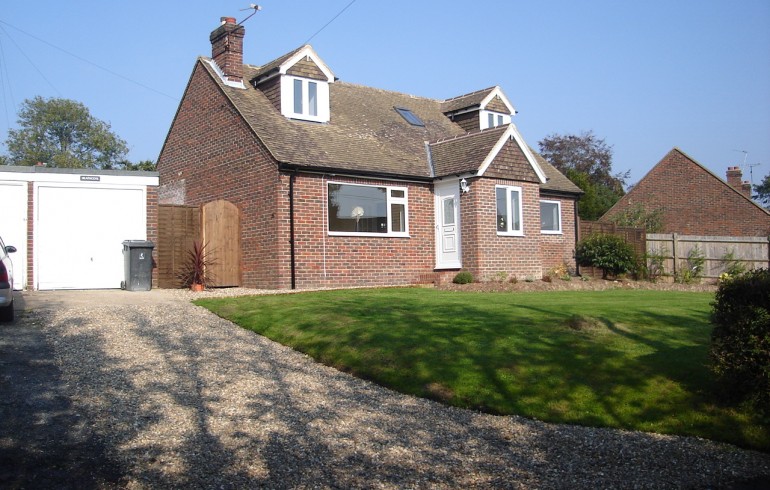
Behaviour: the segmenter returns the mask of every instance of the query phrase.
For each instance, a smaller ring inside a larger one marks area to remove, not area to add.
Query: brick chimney
[[[234,82],[243,82],[243,40],[245,32],[244,28],[236,24],[235,18],[229,17],[222,17],[220,26],[211,33],[210,38],[212,46],[212,59],[222,71],[228,80]]]
[[[742,172],[740,168],[736,166],[728,167],[726,174],[728,184],[735,189],[740,190],[742,181]]]
[[[728,168],[726,173],[727,179],[727,183],[732,187],[751,199],[752,187],[749,181],[742,181],[742,172],[739,166],[733,166]]]
[[[752,196],[752,186],[750,182],[748,181],[743,181],[741,185],[741,192],[749,198],[753,197]]]

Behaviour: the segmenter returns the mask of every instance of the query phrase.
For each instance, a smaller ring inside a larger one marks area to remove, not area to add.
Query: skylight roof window
[[[419,126],[423,127],[425,126],[424,122],[409,109],[400,107],[394,107],[395,110],[410,124],[414,126]]]

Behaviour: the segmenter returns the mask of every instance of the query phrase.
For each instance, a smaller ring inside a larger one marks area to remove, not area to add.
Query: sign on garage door
[[[146,240],[146,199],[144,187],[107,187],[67,185],[42,185],[37,186],[35,236],[35,270],[37,289],[102,289],[119,288],[124,277],[123,240]]]
[[[0,211],[0,233],[6,245],[16,246],[17,252],[11,255],[12,262],[14,267],[14,289],[20,290],[26,288],[27,256],[27,201],[28,187],[27,182],[18,182],[6,181],[0,183],[0,196],[2,196],[2,211]]]

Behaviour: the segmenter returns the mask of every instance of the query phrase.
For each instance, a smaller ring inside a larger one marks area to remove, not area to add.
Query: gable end
[[[307,56],[299,61],[286,71],[286,74],[293,76],[326,81],[327,77],[314,61]]]

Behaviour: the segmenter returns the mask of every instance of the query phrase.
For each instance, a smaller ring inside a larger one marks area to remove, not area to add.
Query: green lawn
[[[724,405],[713,394],[713,382],[707,367],[710,331],[709,314],[713,293],[631,290],[494,293],[454,292],[423,288],[345,290],[196,301],[224,318],[311,356],[321,362],[408,394],[436,399],[449,404],[499,414],[516,414],[552,422],[621,428],[671,434],[694,435],[770,451],[770,428],[748,410]]]

